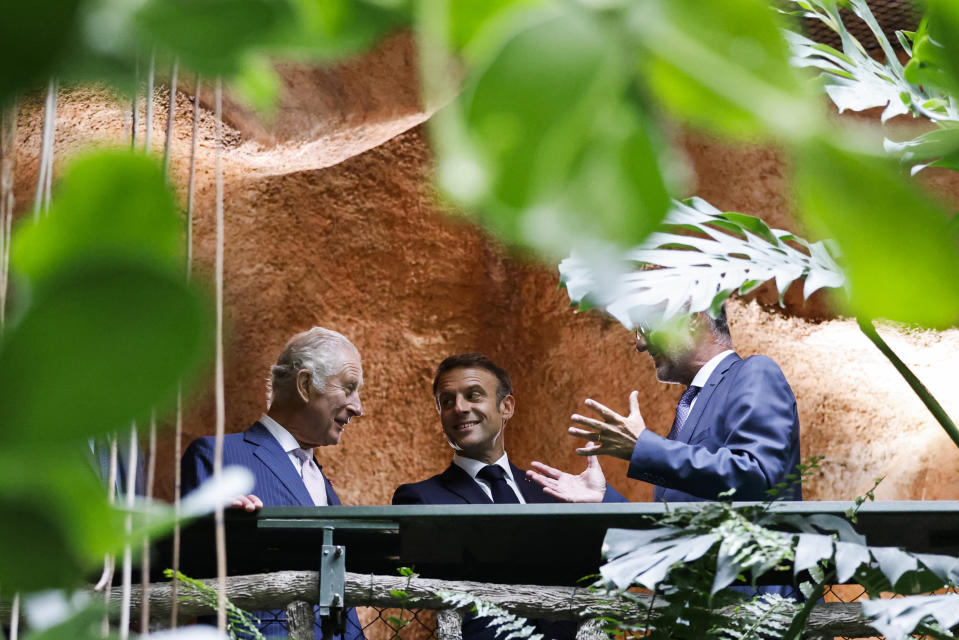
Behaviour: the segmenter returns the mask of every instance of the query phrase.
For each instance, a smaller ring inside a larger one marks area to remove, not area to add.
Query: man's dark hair
[[[483,369],[493,374],[498,379],[497,398],[498,404],[507,396],[513,393],[511,381],[507,372],[482,354],[478,353],[464,353],[447,357],[437,367],[433,383],[433,394],[435,399],[439,380],[442,374],[454,369],[467,368],[474,368]]]
[[[725,303],[723,303],[717,316],[714,318],[707,313],[710,329],[714,335],[730,343],[731,345],[731,335],[727,317]]]

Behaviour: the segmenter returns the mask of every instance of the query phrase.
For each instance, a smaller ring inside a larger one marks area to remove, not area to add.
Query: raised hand
[[[628,460],[631,458],[637,439],[646,427],[639,408],[638,391],[633,390],[629,397],[630,414],[626,417],[591,399],[586,399],[585,404],[601,416],[602,421],[577,414],[571,415],[571,421],[587,429],[571,426],[568,431],[570,435],[589,441],[586,445],[576,449],[577,454],[587,456],[608,455]]]
[[[606,491],[606,483],[604,474],[598,460],[594,456],[587,459],[587,467],[583,472],[577,475],[573,475],[539,462],[532,461],[531,465],[535,470],[527,471],[527,477],[543,487],[544,492],[564,502],[602,502]]]

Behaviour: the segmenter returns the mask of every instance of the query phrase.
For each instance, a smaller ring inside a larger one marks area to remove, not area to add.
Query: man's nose
[[[347,406],[347,408],[355,417],[359,417],[363,415],[362,406],[359,394],[355,393],[350,401]]]
[[[467,413],[471,410],[471,406],[464,396],[457,396],[456,400],[455,409],[458,413]]]

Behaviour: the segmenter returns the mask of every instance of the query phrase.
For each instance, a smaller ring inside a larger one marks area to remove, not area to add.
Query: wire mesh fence
[[[435,610],[365,607],[357,607],[356,611],[366,640],[437,640],[437,618]],[[865,588],[857,584],[827,585],[823,601],[827,603],[854,603],[869,599]],[[286,637],[286,624],[282,615],[270,617],[275,612],[264,612],[266,616],[261,616],[261,627],[269,631],[269,637]],[[644,633],[632,632],[610,632],[611,637],[624,640],[631,640],[642,637]],[[839,640],[883,640],[883,636],[834,636]],[[936,591],[935,594],[959,594],[959,586]],[[900,593],[881,593],[882,599],[903,597]],[[743,593],[745,598],[752,595]]]

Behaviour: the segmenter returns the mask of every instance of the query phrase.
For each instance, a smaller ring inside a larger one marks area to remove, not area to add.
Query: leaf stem
[[[923,402],[956,445],[959,446],[959,430],[940,404],[903,361],[899,358],[879,335],[870,319],[858,319],[859,326],[862,331],[886,357],[893,365]]]

